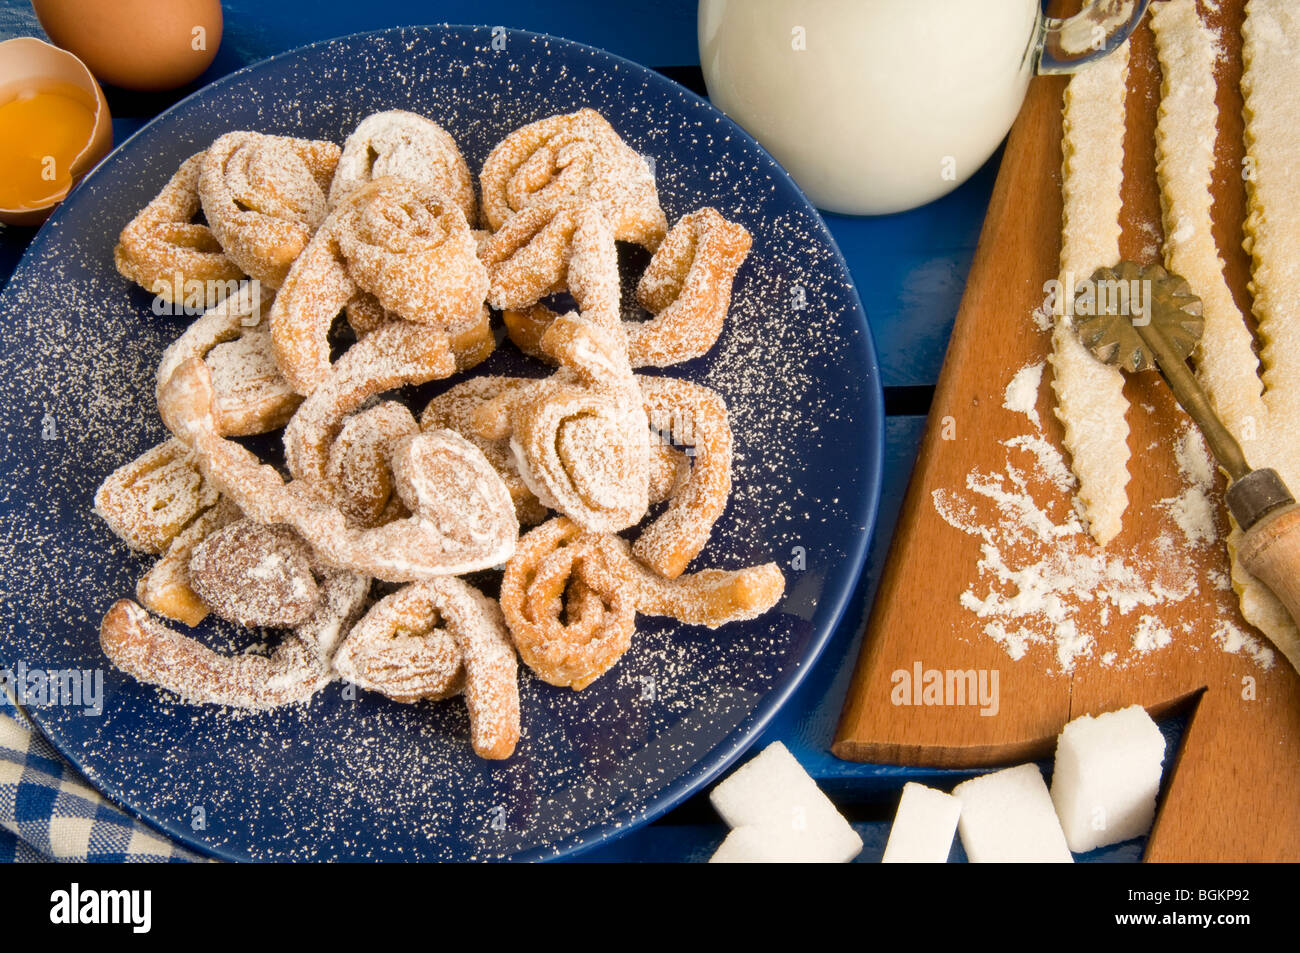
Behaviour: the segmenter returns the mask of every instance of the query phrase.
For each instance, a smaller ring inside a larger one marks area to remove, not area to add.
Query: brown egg
[[[77,55],[101,81],[134,90],[163,90],[185,85],[204,71],[216,54],[222,31],[222,13],[219,0],[33,0],[33,7],[43,28],[55,43]]]

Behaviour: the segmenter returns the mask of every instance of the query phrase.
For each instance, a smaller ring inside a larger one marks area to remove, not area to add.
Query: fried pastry
[[[270,335],[262,314],[271,301],[256,282],[249,282],[198,318],[164,351],[157,377],[159,387],[182,362],[192,357],[204,358],[212,372],[221,430],[224,434],[236,436],[264,433],[284,426],[297,408],[301,398],[279,371],[274,357]]]
[[[510,448],[508,436],[493,438],[485,435],[478,419],[485,405],[502,414],[505,407],[496,400],[509,392],[532,383],[529,379],[483,376],[461,382],[430,401],[421,415],[421,428],[426,429],[450,429],[476,445],[497,471],[511,494],[520,524],[524,526],[536,525],[546,519],[549,513],[523,481]],[[690,475],[690,465],[685,453],[653,438],[650,447],[648,499],[651,505],[668,500]],[[500,433],[508,426],[508,417],[505,422],[494,423],[488,430]]]
[[[474,425],[474,418],[484,404],[496,400],[531,384],[530,380],[489,375],[473,378],[460,383],[430,401],[421,414],[420,425],[423,430],[448,429],[467,439],[481,451],[507,487],[521,525],[533,525],[547,518],[547,512],[523,480],[510,450],[508,437],[489,438],[483,435]]]
[[[630,646],[635,626],[636,586],[626,564],[611,555],[614,536],[586,533],[571,521],[559,516],[524,534],[501,582],[500,604],[515,645],[526,666],[547,683],[581,690],[614,666]]]
[[[321,597],[312,573],[310,548],[291,530],[283,526],[269,526],[242,519],[209,533],[194,547],[189,564],[190,586],[206,606],[219,617],[240,625],[290,629],[305,622],[313,613]]]
[[[731,489],[732,437],[727,408],[721,396],[705,386],[675,379],[642,377],[639,381],[652,430],[692,449],[690,472],[674,486],[667,509],[645,528],[632,549],[644,564],[666,578],[678,577],[707,544],[713,525],[725,510]]]
[[[487,273],[478,260],[476,241],[460,208],[436,189],[389,177],[377,179],[349,194],[333,213],[330,226],[352,278],[362,290],[372,293],[386,310],[411,321],[451,327],[478,316],[487,292]]]
[[[168,427],[193,449],[207,477],[252,519],[262,523],[290,525],[311,545],[319,564],[399,583],[464,573],[500,565],[513,552],[519,530],[507,489],[478,449],[451,431],[434,431],[408,436],[399,442],[392,459],[396,491],[412,516],[371,528],[352,528],[340,510],[297,481],[287,486],[279,474],[238,443],[222,438],[216,426],[209,371],[201,361],[191,360],[180,366],[160,395],[159,409]]]
[[[283,427],[295,412],[301,400],[281,374],[274,356],[272,339],[268,327],[247,328],[235,339],[217,344],[205,357],[212,375],[217,410],[223,431],[232,436],[265,433]]]
[[[464,373],[476,367],[488,358],[496,349],[496,342],[491,323],[491,313],[486,305],[479,309],[477,315],[447,329],[449,340],[455,359],[457,373]]]
[[[622,336],[568,314],[554,323],[543,338],[542,347],[564,366],[551,377],[516,391],[508,400],[482,406],[474,421],[486,437],[501,436],[501,420],[494,424],[491,417],[506,412],[512,451],[522,480],[544,506],[564,513],[584,528],[596,531],[617,531],[637,523],[649,507],[649,431],[642,399],[626,359]]]
[[[541,302],[522,309],[509,309],[502,312],[502,320],[508,336],[513,344],[522,352],[532,358],[549,361],[541,348],[541,340],[546,331],[555,320],[556,312]]]
[[[94,503],[95,512],[133,549],[154,554],[163,552],[174,538],[200,513],[217,503],[218,492],[202,475],[192,454],[182,442],[170,438],[116,470],[105,479],[96,492]]]
[[[389,110],[368,115],[346,139],[329,194],[329,205],[335,206],[355,190],[376,179],[391,176],[434,188],[458,206],[471,226],[477,219],[477,206],[470,172],[453,137],[433,120],[405,110]]]
[[[702,356],[715,344],[723,329],[736,273],[747,256],[753,239],[743,226],[727,221],[713,208],[705,208],[686,216],[676,223],[656,251],[638,285],[637,298],[654,316],[650,321],[628,324],[629,358],[634,367],[649,366],[665,367]]]
[[[686,624],[715,628],[734,622],[757,618],[773,608],[784,593],[785,579],[776,563],[767,563],[735,570],[705,569],[670,580],[661,577],[633,561],[637,587],[637,611],[646,615],[670,617]]]
[[[471,742],[476,754],[486,759],[503,759],[513,754],[520,732],[516,654],[499,607],[473,587],[454,577],[407,585],[376,603],[351,631],[334,659],[335,671],[350,682],[402,702],[446,698],[463,692],[470,719]]]
[[[784,577],[774,562],[738,570],[709,569],[668,581],[643,566],[631,555],[626,542],[615,535],[586,532],[565,517],[557,517],[526,533],[505,570],[499,600],[520,656],[537,676],[548,683],[582,689],[611,668],[629,647],[637,613],[668,616],[686,623],[714,628],[731,622],[754,618],[773,608],[784,592]]]
[[[475,241],[461,211],[429,186],[418,187],[391,177],[376,180],[350,193],[330,216],[294,264],[272,308],[270,322],[276,358],[282,372],[299,393],[308,394],[329,375],[329,330],[337,313],[364,292],[374,295],[379,307],[409,321],[447,329],[481,328],[483,302],[487,292],[487,271],[478,260]],[[360,322],[373,328],[374,310],[361,301],[368,318]],[[482,345],[480,329],[475,339]]]
[[[156,197],[123,228],[114,251],[115,265],[120,274],[169,302],[185,303],[187,288],[198,284],[207,289],[221,289],[244,278],[244,272],[226,254],[208,226],[193,221],[200,209],[198,186],[204,153],[198,153],[185,161]]]
[[[388,314],[375,296],[365,292],[359,292],[345,307],[346,318],[355,335],[359,338],[393,319]]]
[[[546,295],[566,289],[574,298],[583,317],[605,327],[616,328],[620,320],[620,284],[617,255],[613,234],[602,214],[595,206],[566,205],[530,207],[514,215],[487,241],[479,255],[489,273],[488,304],[502,310],[529,308]]]
[[[230,259],[251,276],[273,289],[283,284],[290,267],[324,219],[327,211],[326,195],[341,152],[334,143],[239,131],[220,136],[205,153],[197,190],[208,225]]]
[[[136,584],[136,598],[143,607],[158,614],[190,626],[197,626],[209,613],[208,607],[191,587],[189,564],[194,548],[208,535],[241,518],[238,509],[223,498],[214,506],[204,511],[173,539],[164,554]]]
[[[399,439],[419,431],[419,426],[406,406],[394,401],[384,401],[346,418],[330,446],[324,481],[334,501],[349,522],[359,526],[375,526],[406,515],[404,507],[395,495],[390,462]]]
[[[159,622],[133,601],[122,599],[113,605],[101,623],[100,642],[106,656],[117,667],[143,683],[157,686],[192,704],[216,704],[249,709],[265,709],[306,701],[334,678],[328,662],[341,634],[360,613],[369,589],[369,579],[346,573],[331,573],[321,581],[322,598],[313,616],[283,639],[269,657],[252,652],[225,656]]]
[[[573,201],[597,207],[607,220],[617,240],[637,243],[653,251],[666,233],[666,219],[658,201],[653,175],[643,158],[627,144],[599,113],[589,108],[572,113],[551,116],[517,129],[500,142],[486,158],[480,177],[483,215],[490,230],[499,230],[513,214],[528,208],[555,206]]]
[[[342,355],[327,378],[302,404],[284,430],[285,460],[291,474],[330,499],[335,495],[326,481],[331,445],[343,425],[344,418],[373,396],[403,386],[419,384],[452,375],[456,364],[446,333],[438,328],[399,321],[387,324],[365,336]]]
[[[137,584],[137,598],[116,602],[100,626],[103,651],[122,671],[195,702],[263,709],[306,700],[337,675],[403,703],[464,695],[474,753],[486,759],[510,758],[520,738],[518,657],[543,681],[580,690],[614,666],[631,645],[638,612],[713,627],[768,611],[784,593],[784,576],[775,565],[684,573],[706,544],[730,493],[732,436],[723,397],[700,384],[634,374],[634,366],[666,366],[707,353],[725,325],[735,275],[749,252],[749,231],[705,207],[667,228],[650,167],[596,111],[583,109],[525,125],[498,143],[483,166],[481,208],[457,143],[437,123],[403,109],[375,113],[360,122],[341,151],[332,144],[250,132],[227,133],[190,161],[124,231],[115,254],[121,273],[162,294],[166,281],[252,277],[194,322],[165,352],[157,373],[156,405],[173,438],[109,476],[96,495],[97,509],[128,544],[163,556]],[[474,369],[496,349],[489,306],[502,312],[507,334],[524,352],[555,367],[547,378],[479,377],[462,381],[428,402],[417,420],[398,391]],[[289,629],[270,653],[220,654],[149,613],[195,625],[211,612],[238,625]],[[618,241],[638,243],[652,254],[635,293],[651,320],[623,321]],[[286,474],[231,438],[281,429]],[[504,566],[499,604],[456,576]],[[365,609],[372,578],[402,585]],[[666,503],[632,543],[615,534],[638,525],[657,502]],[[331,333],[342,312],[356,337],[349,347]],[[570,314],[551,297],[572,298]]]
[[[489,357],[495,350],[496,342],[491,323],[491,313],[486,305],[479,310],[478,314],[446,329],[450,345],[456,361],[456,372],[463,373],[472,369]],[[347,304],[345,312],[348,322],[358,339],[386,324],[403,319],[392,313],[385,311],[374,296],[363,292]]]

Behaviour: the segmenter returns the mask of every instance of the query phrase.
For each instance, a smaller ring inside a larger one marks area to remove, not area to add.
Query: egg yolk
[[[71,184],[71,164],[88,144],[94,125],[94,113],[76,87],[33,89],[0,106],[0,208],[13,209],[39,208],[63,196]]]

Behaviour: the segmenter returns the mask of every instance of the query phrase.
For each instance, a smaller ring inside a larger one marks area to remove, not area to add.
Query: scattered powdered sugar
[[[1094,646],[1094,639],[1092,635],[1080,631],[1075,620],[1067,619],[1058,625],[1055,633],[1056,651],[1056,660],[1062,672],[1072,671],[1076,659],[1090,657]]]
[[[1187,488],[1181,495],[1167,502],[1172,517],[1189,543],[1206,544],[1215,542],[1218,537],[1216,504],[1211,500],[1209,493],[1204,487],[1194,486]]]

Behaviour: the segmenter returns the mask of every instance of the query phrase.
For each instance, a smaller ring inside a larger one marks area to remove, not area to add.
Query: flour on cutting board
[[[959,596],[962,606],[982,622],[982,634],[998,643],[1014,661],[1023,658],[1033,644],[1048,646],[1060,671],[1067,672],[1097,650],[1095,632],[1103,630],[1115,616],[1138,614],[1130,646],[1125,652],[1107,651],[1100,658],[1103,665],[1123,665],[1161,651],[1179,635],[1150,610],[1183,602],[1196,595],[1203,584],[1219,588],[1224,581],[1200,573],[1189,555],[1194,548],[1217,544],[1222,532],[1214,499],[1215,468],[1200,433],[1188,422],[1180,433],[1175,450],[1184,486],[1178,495],[1161,501],[1178,530],[1153,540],[1154,553],[1147,557],[1108,551],[1095,545],[1073,503],[1074,478],[1060,450],[1045,436],[1037,406],[1044,365],[1038,362],[1017,370],[1005,390],[1003,407],[1025,417],[1032,429],[1001,442],[1006,458],[1002,472],[970,471],[960,489],[935,489],[931,495],[937,512],[951,526],[981,541],[976,581]],[[1228,621],[1219,621],[1212,640],[1222,650],[1246,655],[1266,669],[1274,662],[1272,650]],[[1037,485],[1046,502],[1039,503],[1032,492]]]
[[[1220,524],[1217,507],[1213,498],[1215,478],[1214,464],[1200,431],[1188,421],[1179,437],[1175,449],[1175,456],[1186,487],[1178,496],[1162,500],[1159,505],[1168,511],[1190,545],[1202,546],[1216,543],[1221,537],[1223,529]]]
[[[1037,429],[1041,427],[1041,420],[1037,411],[1038,392],[1041,386],[1044,362],[1039,362],[1020,369],[1013,377],[1006,389],[1002,407],[1026,415]]]

